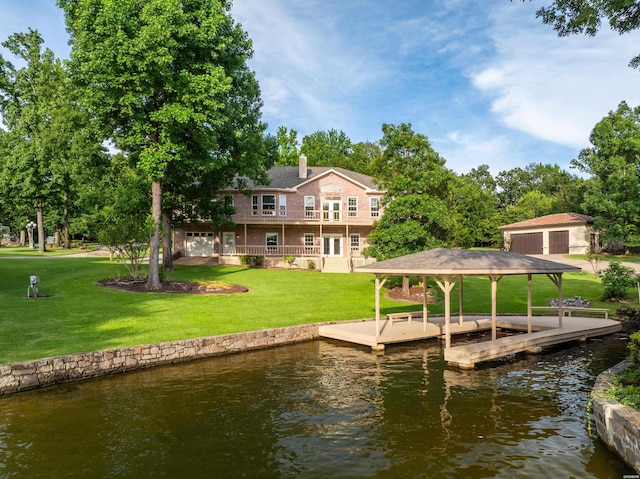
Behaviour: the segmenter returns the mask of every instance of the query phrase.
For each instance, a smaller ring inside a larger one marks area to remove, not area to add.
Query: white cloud
[[[361,50],[359,45],[349,40],[335,25],[335,18],[323,3],[310,2],[302,8],[294,2],[286,0],[276,0],[268,2],[235,2],[233,10],[234,17],[243,25],[253,42],[255,54],[249,65],[255,70],[261,87],[265,116],[270,117],[272,130],[281,125],[300,130],[305,134],[321,129],[338,128],[355,115],[351,99],[384,75],[384,69],[377,68],[375,60]]]
[[[514,9],[512,5],[494,11],[491,33],[495,54],[484,66],[470,75],[474,86],[492,99],[491,111],[506,126],[544,140],[576,148],[588,146],[588,137],[593,126],[623,99],[634,105],[640,103],[640,94],[637,88],[640,72],[628,68],[628,62],[640,49],[640,31],[622,37],[605,29],[594,38],[578,36],[558,38],[550,27],[524,16],[534,17],[531,9]]]
[[[487,164],[491,171],[494,176],[500,171],[506,169],[506,165],[513,161],[513,146],[509,138],[502,135],[490,136],[490,134],[477,131],[451,131],[445,137],[433,140],[433,147],[447,160],[446,167],[460,173],[465,173],[482,164]]]

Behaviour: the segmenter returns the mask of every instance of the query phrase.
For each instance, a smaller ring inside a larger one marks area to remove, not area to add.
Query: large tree
[[[299,151],[307,156],[310,166],[343,166],[352,150],[351,140],[344,132],[332,129],[328,131],[317,131],[303,137],[302,145]]]
[[[70,185],[64,183],[68,169],[64,159],[74,132],[70,129],[62,128],[74,114],[72,105],[68,100],[69,93],[66,82],[66,73],[61,62],[55,58],[52,50],[43,48],[44,40],[37,31],[29,29],[28,33],[15,33],[1,44],[25,65],[20,69],[0,56],[0,112],[8,131],[2,135],[4,157],[0,163],[0,187],[5,200],[5,208],[13,209],[19,214],[12,219],[15,227],[23,228],[26,223],[24,215],[36,213],[39,247],[44,253],[46,246],[44,215],[45,207],[57,204],[61,198],[61,192]]]
[[[172,182],[174,175],[184,178],[183,169],[216,177],[220,186],[230,182],[236,173],[254,177],[264,171],[264,158],[260,156],[265,125],[260,122],[260,97],[258,84],[246,64],[252,53],[251,41],[230,15],[231,2],[224,0],[123,0],[58,0],[58,5],[64,8],[71,39],[71,68],[74,79],[84,92],[83,99],[105,126],[105,133],[121,151],[134,158],[139,170],[147,176],[151,185],[153,234],[150,241],[150,265],[147,286],[150,290],[160,288],[159,255],[163,186]]]
[[[382,189],[386,190],[383,215],[367,238],[369,244],[364,253],[381,260],[421,251],[448,244],[453,223],[448,202],[448,193],[454,176],[452,172],[445,168],[445,160],[432,148],[427,136],[413,132],[410,124],[391,125],[383,124],[383,139],[379,142],[384,151],[374,166],[376,180]]]
[[[500,233],[498,229],[502,220],[498,213],[498,198],[496,194],[496,185],[495,181],[490,173],[487,165],[481,165],[468,173],[455,178],[454,185],[450,190],[452,208],[450,213],[454,220],[454,226],[451,240],[452,246],[466,248],[477,246],[489,246],[498,244],[500,240]]]
[[[622,240],[626,246],[640,246],[640,107],[631,108],[625,102],[621,102],[616,111],[612,111],[595,126],[590,136],[592,147],[581,150],[579,158],[572,163],[584,172],[593,175],[593,179],[588,182],[584,203],[586,212],[594,216],[594,226],[601,232],[603,238],[609,240]]]
[[[640,3],[635,0],[554,0],[550,6],[541,8],[537,11],[537,15],[546,24],[552,25],[560,36],[582,33],[591,36],[596,35],[605,20],[611,29],[621,34],[640,28]],[[640,54],[631,60],[630,66],[637,68],[640,64]]]
[[[278,153],[278,157],[277,164],[281,166],[297,166],[299,159],[299,146],[297,136],[297,131],[293,129],[289,129],[284,126],[280,126],[277,131],[276,138]]]

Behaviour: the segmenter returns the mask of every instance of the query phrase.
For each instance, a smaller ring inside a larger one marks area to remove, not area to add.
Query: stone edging
[[[626,368],[630,365],[631,360],[627,359],[607,370],[598,376],[592,391],[592,407],[595,417],[597,434],[609,448],[616,452],[623,460],[640,473],[640,413],[631,407],[625,406],[614,400],[605,398],[604,391],[612,386],[613,376]]]
[[[35,360],[4,365],[0,365],[0,396],[23,391],[62,383],[78,381],[158,366],[183,362],[239,352],[266,348],[291,343],[314,340],[318,337],[318,327],[323,324],[335,324],[335,322],[328,322],[206,337],[84,353]]]

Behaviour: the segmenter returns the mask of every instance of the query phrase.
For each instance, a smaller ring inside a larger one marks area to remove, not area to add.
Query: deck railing
[[[271,210],[238,211],[233,216],[233,220],[236,224],[271,223],[323,223],[356,224],[360,225],[367,224],[371,224],[376,220],[380,218],[381,211],[377,211],[361,210],[357,211],[331,210],[281,210],[269,209]]]
[[[246,245],[237,245],[235,246],[226,246],[222,248],[222,256],[237,256],[241,255],[258,256],[274,256],[317,257],[321,256],[321,246],[298,246],[288,245],[270,246]],[[360,248],[351,247],[351,256],[362,256]]]

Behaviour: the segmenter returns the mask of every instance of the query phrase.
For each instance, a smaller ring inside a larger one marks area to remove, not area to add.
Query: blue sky
[[[299,139],[318,130],[343,130],[354,142],[380,140],[382,123],[411,123],[415,131],[426,135],[453,171],[464,173],[481,164],[489,164],[492,174],[534,162],[555,163],[566,169],[582,148],[588,147],[592,127],[623,100],[633,106],[640,105],[640,72],[627,67],[629,60],[640,51],[640,32],[620,36],[605,29],[594,38],[579,36],[558,38],[553,30],[535,18],[535,11],[551,1],[459,0],[236,0],[231,12],[253,41],[255,55],[249,62],[262,88],[263,118],[273,134],[280,125],[297,130]],[[52,0],[0,0],[0,39],[29,27],[39,30],[58,57],[66,58],[69,53],[63,15]]]

